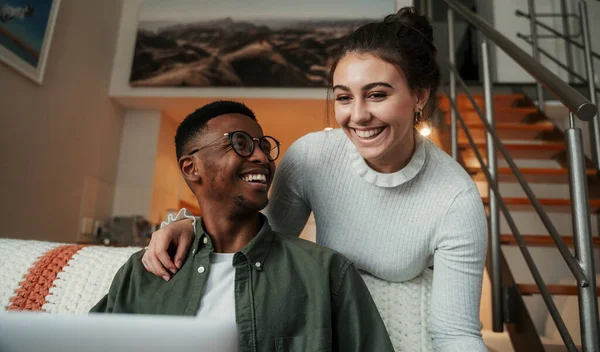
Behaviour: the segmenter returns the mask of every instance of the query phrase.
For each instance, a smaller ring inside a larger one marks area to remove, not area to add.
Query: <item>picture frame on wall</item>
[[[44,72],[53,34],[55,24],[61,0],[0,0],[0,60],[22,74],[39,84],[43,83]]]
[[[256,1],[234,0],[223,0],[216,2],[208,0],[141,0],[138,21],[138,27],[129,82],[132,87],[318,87],[326,87],[330,67],[335,53],[341,44],[341,39],[363,24],[379,20],[396,10],[396,1],[392,0],[264,0]]]

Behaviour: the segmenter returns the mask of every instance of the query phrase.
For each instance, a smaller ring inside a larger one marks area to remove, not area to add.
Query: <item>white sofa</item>
[[[141,249],[136,247],[114,247],[92,246],[0,238],[0,311],[9,310],[29,310],[59,313],[86,314],[97,301],[107,293],[114,274],[132,254]],[[392,283],[378,279],[364,272],[363,277],[379,309],[390,335],[396,351],[433,351],[433,345],[428,328],[432,271],[427,269],[423,274],[410,281],[402,283]]]

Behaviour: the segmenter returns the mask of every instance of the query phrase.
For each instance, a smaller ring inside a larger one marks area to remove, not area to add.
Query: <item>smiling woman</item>
[[[330,74],[334,101],[335,117],[341,128],[313,133],[299,139],[286,152],[279,165],[279,170],[274,179],[270,200],[265,212],[275,229],[281,233],[299,236],[312,211],[317,225],[316,239],[319,244],[337,250],[348,257],[361,269],[384,280],[401,282],[413,279],[429,267],[434,266],[431,299],[431,331],[436,351],[487,351],[480,334],[479,306],[487,239],[486,217],[477,187],[461,166],[434,144],[417,133],[415,127],[430,116],[435,106],[434,97],[440,78],[431,26],[425,17],[419,15],[411,8],[403,8],[397,14],[389,15],[382,21],[360,27],[342,42]],[[192,228],[189,220],[173,223],[155,234],[145,258],[161,264],[148,269],[161,276],[168,273],[165,269],[178,270],[165,252],[155,248],[168,248],[170,240],[181,243],[179,239],[191,236]],[[185,258],[176,256],[175,263]]]
[[[414,115],[423,109],[429,94],[429,89],[421,91],[421,98],[410,88],[397,66],[379,59],[371,54],[349,53],[338,62],[334,75],[335,119],[372,169],[379,172],[390,173],[395,172],[406,166],[414,152]]]

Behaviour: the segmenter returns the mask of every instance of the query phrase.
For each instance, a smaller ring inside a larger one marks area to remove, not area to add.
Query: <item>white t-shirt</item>
[[[197,316],[199,317],[231,322],[236,324],[235,311],[235,302],[234,289],[235,269],[232,263],[233,259],[234,253],[216,253],[212,252],[209,258],[211,265],[200,306]]]
[[[218,253],[212,252],[209,256],[210,268],[197,315],[199,318],[223,321],[229,323],[237,328],[235,310],[235,296],[234,292],[235,280],[235,269],[233,265],[233,258],[236,253]],[[179,211],[175,216],[169,214],[167,220],[161,224],[161,228],[172,222],[185,218],[189,218],[193,219],[195,230],[196,226],[196,218],[184,208]]]

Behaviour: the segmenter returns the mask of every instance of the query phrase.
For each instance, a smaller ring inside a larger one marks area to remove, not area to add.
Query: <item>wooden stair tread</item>
[[[536,108],[519,108],[495,107],[494,110],[496,123],[505,122],[511,122],[516,123],[529,124],[547,121],[550,121],[546,116],[540,115]],[[475,109],[471,107],[467,108],[463,107],[459,107],[460,114],[465,121],[466,122],[476,122],[481,123],[481,119]],[[445,108],[440,106],[440,111],[444,112],[446,121],[448,124],[450,120],[449,106]]]
[[[498,93],[494,94],[494,96],[495,99],[512,99],[512,100],[524,98],[524,96],[523,94],[515,93]],[[484,96],[482,95],[481,95],[482,97]]]
[[[561,184],[565,184],[569,182],[568,173],[568,169],[564,168],[518,168],[527,181],[530,183]],[[487,182],[485,175],[482,171],[480,166],[477,160],[469,159],[465,159],[466,168],[474,181],[479,182]],[[517,183],[518,181],[511,168],[507,167],[498,167],[498,181],[502,183]],[[595,169],[587,169],[586,172],[589,182],[596,174]]]
[[[495,93],[494,96],[500,99],[505,99],[509,98],[514,99],[519,99],[524,97],[524,95],[520,93]],[[461,93],[457,93],[457,98],[461,99],[463,98],[467,98],[467,97],[466,93],[460,92]],[[446,95],[442,93],[438,94],[438,99],[448,99]],[[476,94],[472,94],[472,96],[477,97],[483,98],[483,94],[482,93],[478,93]]]
[[[512,103],[515,101],[525,98],[526,97],[522,94],[499,93],[493,94],[494,102],[503,103],[507,102]],[[464,101],[470,103],[468,96],[464,93],[457,93],[457,100],[459,103]],[[471,94],[474,99],[478,102],[484,102],[484,94]],[[449,101],[448,97],[444,94],[439,94],[437,99],[441,102],[445,102]]]
[[[503,142],[503,143],[507,150],[530,150],[534,151],[543,150],[548,150],[561,151],[566,150],[565,144],[561,142],[552,142],[534,143],[530,144],[526,143],[510,142]],[[470,144],[466,138],[462,138],[458,140],[458,144],[459,148],[468,149],[472,148]],[[476,146],[480,148],[486,148],[486,140],[474,140]]]
[[[537,198],[541,205],[570,205],[571,203],[570,199],[565,199],[541,198]],[[518,205],[527,205],[531,204],[528,198],[514,197],[505,197],[504,200],[507,205],[511,204]],[[600,206],[600,199],[591,199],[589,204],[593,204],[596,206]],[[485,205],[489,205],[489,197],[481,197]]]
[[[519,168],[519,171],[526,176],[527,174],[536,175],[568,175],[568,169],[562,168]],[[511,167],[498,167],[498,174],[513,174]],[[468,172],[473,173],[477,173],[481,172],[481,166],[468,166],[467,168]],[[585,171],[588,176],[592,176],[596,174],[595,170],[590,168]]]
[[[530,124],[516,123],[504,122],[500,122],[496,123],[495,129],[498,130],[504,129],[505,130],[513,130],[544,131],[553,130],[556,128],[554,123],[547,121]],[[482,122],[474,122],[466,121],[466,124],[469,129],[486,129]]]
[[[529,124],[509,122],[496,122],[496,130],[504,129],[502,130],[526,130],[545,131],[552,130],[556,127],[553,123],[548,121],[543,121],[545,122],[540,122]],[[467,122],[467,127],[472,128],[485,128],[482,123],[471,122]]]
[[[555,243],[551,236],[547,235],[521,235],[527,245],[541,247],[556,247]],[[504,245],[516,245],[518,244],[513,234],[500,234],[500,243]],[[574,236],[560,236],[566,245],[572,247],[574,244]],[[600,248],[600,237],[592,237],[592,246],[596,248]]]
[[[550,294],[553,295],[577,295],[577,285],[546,285]],[[518,288],[522,295],[527,295],[540,294],[539,288],[534,284],[517,284]],[[600,295],[600,287],[596,288],[597,295]]]
[[[523,114],[536,113],[538,112],[537,108],[533,107],[514,107],[498,106],[494,106],[494,111],[497,113],[519,113]],[[463,106],[459,106],[459,111],[463,114],[467,114],[471,117],[475,117],[476,119],[480,120],[477,111],[470,105],[467,107]],[[444,107],[440,107],[441,110],[448,114],[449,112],[449,105]],[[485,106],[481,106],[482,110]]]
[[[571,213],[571,199],[556,199],[538,198],[538,201],[542,206],[546,212],[552,212]],[[507,197],[503,197],[505,203],[509,210],[510,211],[522,211],[535,212],[535,210],[528,198]],[[590,205],[590,212],[594,214],[600,213],[600,199],[592,199],[589,201]],[[489,197],[485,196],[482,199],[484,206],[489,206]]]
[[[494,94],[493,98],[495,108],[501,107],[502,108],[512,108],[523,109],[521,108],[533,109],[533,111],[537,112],[537,108],[531,104],[523,94]],[[459,93],[457,96],[457,107],[465,109],[473,109],[470,99],[463,93]],[[448,96],[439,94],[438,97],[438,106],[443,110],[447,111],[450,106]],[[485,104],[485,99],[483,94],[472,94],[473,98],[478,105],[483,108]]]
[[[511,140],[526,140],[531,141],[536,140],[540,141],[563,142],[564,138],[562,132],[549,122],[544,122],[542,123],[531,124],[511,123],[498,123],[495,128],[495,130],[499,138],[504,141]],[[475,140],[485,140],[487,133],[487,131],[482,123],[478,122],[467,123],[467,127],[471,137]],[[466,134],[463,128],[458,128],[458,138],[466,138]]]
[[[520,120],[524,115],[533,114],[537,114],[537,109],[528,107],[494,107],[495,117],[504,117],[507,115],[522,115],[516,120]],[[470,107],[459,106],[459,110],[463,118],[467,121],[481,121],[480,117],[475,109],[469,106]],[[445,107],[439,107],[445,114],[449,122],[450,115],[449,112],[450,105]],[[550,121],[549,119],[545,119],[541,121]]]
[[[527,159],[546,160],[551,159],[556,160],[560,165],[561,158],[564,153],[566,148],[564,143],[548,142],[537,144],[525,144],[517,142],[505,142],[504,144],[505,148],[513,159]],[[464,139],[459,139],[458,146],[462,157],[465,161],[470,160],[474,161],[466,164],[468,165],[477,164],[476,156],[469,143]],[[486,142],[483,140],[476,139],[475,142],[476,146],[484,160],[487,160]],[[504,156],[497,150],[497,159],[504,159]]]

